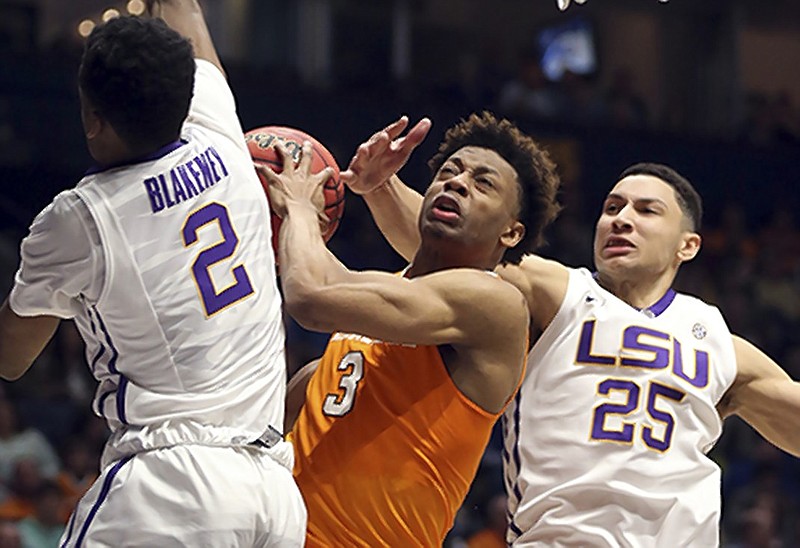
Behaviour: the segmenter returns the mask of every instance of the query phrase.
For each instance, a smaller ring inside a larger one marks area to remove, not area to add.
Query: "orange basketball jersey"
[[[475,474],[498,414],[488,413],[469,400],[454,385],[436,347],[390,344],[355,335],[334,333],[306,390],[306,401],[291,434],[295,449],[295,476],[308,508],[307,546],[380,547],[441,546]]]

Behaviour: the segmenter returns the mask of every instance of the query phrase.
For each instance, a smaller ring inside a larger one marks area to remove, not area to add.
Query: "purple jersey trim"
[[[508,453],[505,442],[503,445],[502,455],[506,463],[506,469],[510,468],[512,460],[517,478],[512,485],[506,485],[512,491],[508,494],[517,507],[522,499],[522,493],[520,488],[518,479],[521,466],[520,446],[519,441],[521,427],[520,425],[521,415],[520,411],[521,399],[521,391],[518,391],[514,399],[513,421],[510,426],[506,413],[502,417],[502,425],[506,435],[509,428],[512,430],[514,438],[512,454]],[[523,533],[518,526],[514,523],[514,516],[507,509],[508,528],[513,535],[517,538]]]
[[[105,341],[111,353],[108,363],[108,368],[110,373],[120,376],[120,381],[115,391],[103,394],[98,404],[100,415],[106,418],[103,412],[105,400],[110,395],[115,393],[117,415],[119,421],[123,424],[128,424],[125,409],[125,399],[126,389],[129,381],[116,367],[116,363],[119,356],[119,352],[114,345],[110,334],[98,310],[93,306],[91,309],[93,312],[99,327],[105,337]],[[104,352],[99,352],[98,357]],[[94,363],[92,369],[94,372]],[[94,322],[92,324],[94,330]]]
[[[75,520],[76,516],[77,506],[73,511],[68,524],[66,537],[64,541],[59,548],[65,548],[71,538],[73,530]]]
[[[182,139],[168,144],[149,154],[122,163],[104,166],[92,166],[86,171],[84,176],[93,175],[108,170],[137,164],[155,160],[163,157],[186,144],[188,141]]]
[[[126,416],[125,407],[125,398],[126,390],[129,380],[125,376],[121,376],[120,383],[116,395],[116,405],[118,417],[120,421],[124,424],[128,424]]]
[[[75,548],[80,548],[83,542],[89,527],[101,505],[105,500],[109,494],[112,482],[121,468],[135,456],[131,455],[117,462],[111,469],[105,478],[99,495],[81,528],[80,533],[76,540]],[[67,545],[65,541],[64,546]]]
[[[109,371],[113,374],[120,374],[116,367],[116,362],[119,356],[118,352],[114,345],[110,335],[100,314],[94,306],[92,307],[98,322],[98,324],[105,337],[105,340],[111,352],[111,356],[109,359],[108,365]]]
[[[636,309],[642,312],[649,312],[652,317],[656,317],[662,314],[674,300],[676,296],[676,293],[671,287],[657,302],[647,308]],[[592,277],[599,285],[599,273],[596,271],[592,273]]]
[[[676,296],[676,292],[672,289],[669,289],[656,303],[642,310],[644,311],[649,311],[652,315],[652,317],[656,317],[662,314],[669,306],[674,300]]]

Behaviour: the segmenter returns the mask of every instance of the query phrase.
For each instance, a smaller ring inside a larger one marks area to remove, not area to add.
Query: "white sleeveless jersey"
[[[212,64],[198,59],[194,100],[180,141],[136,163],[85,175],[76,188],[59,195],[34,223],[29,241],[22,244],[23,259],[12,300],[13,309],[20,315],[43,313],[74,318],[86,344],[87,361],[99,385],[93,405],[95,411],[107,420],[113,432],[103,459],[107,462],[138,451],[184,443],[212,445],[246,444],[257,439],[270,427],[282,428],[285,393],[285,357],[280,295],[277,289],[267,201],[246,149],[233,98],[224,76]],[[57,216],[80,219],[87,224],[87,235],[97,237],[101,251],[83,261],[69,260],[61,275],[56,263],[48,274],[37,256],[38,241],[60,237],[53,229],[48,236],[46,226],[59,226]],[[75,272],[80,279],[85,271],[93,273],[84,287],[74,287]],[[44,294],[61,294],[61,300],[44,301]]]
[[[504,454],[510,521],[507,540],[515,546],[580,547],[712,547],[718,544],[721,480],[719,467],[706,455],[721,434],[721,420],[715,408],[734,379],[736,368],[732,338],[719,310],[695,298],[670,291],[656,304],[641,312],[600,287],[586,269],[570,270],[568,290],[559,311],[530,352],[526,379],[503,419],[505,441]]]

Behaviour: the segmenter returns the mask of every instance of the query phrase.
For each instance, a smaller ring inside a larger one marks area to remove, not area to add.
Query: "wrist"
[[[361,194],[363,196],[367,196],[381,193],[388,190],[393,180],[397,176],[392,175],[381,183],[374,187]]]

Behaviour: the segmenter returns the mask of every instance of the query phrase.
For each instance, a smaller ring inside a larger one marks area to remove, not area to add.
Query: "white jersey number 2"
[[[219,203],[213,202],[188,215],[182,230],[183,242],[187,248],[198,241],[198,230],[208,224],[217,223],[222,239],[213,245],[200,251],[192,265],[191,271],[207,316],[211,316],[250,295],[254,292],[251,282],[243,265],[235,265],[230,271],[234,280],[232,284],[218,291],[211,278],[210,267],[231,257],[239,244],[239,240],[231,223],[227,208]]]

